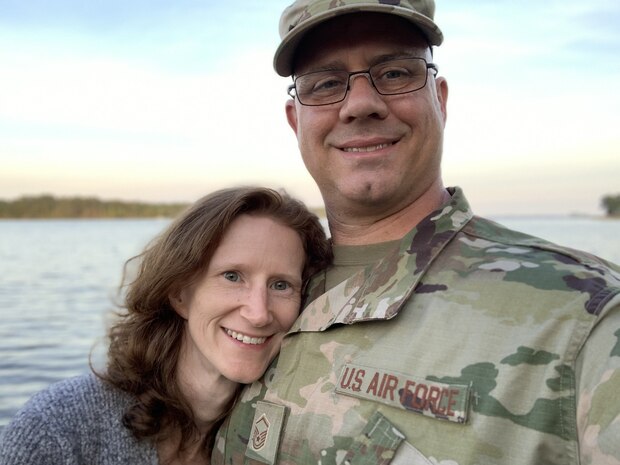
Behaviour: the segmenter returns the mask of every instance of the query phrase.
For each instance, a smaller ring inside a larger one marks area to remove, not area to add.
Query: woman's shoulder
[[[39,418],[46,418],[50,421],[57,421],[62,420],[65,424],[78,421],[82,422],[89,417],[100,418],[101,413],[120,410],[132,400],[128,395],[108,385],[92,374],[88,374],[67,379],[53,384],[33,396],[18,413],[16,417],[35,414]]]
[[[91,417],[98,417],[104,404],[111,405],[117,395],[100,380],[93,375],[89,374],[57,382],[32,396],[20,410],[14,416],[3,432],[3,444],[8,435],[17,433],[22,436],[27,433],[37,434],[44,431],[53,434],[60,431],[68,432]]]
[[[123,411],[131,401],[130,396],[115,388],[109,386],[94,375],[89,374],[61,381],[34,395],[14,417],[2,432],[0,439],[0,462],[5,463],[2,459],[13,458],[6,463],[14,463],[15,457],[29,456],[29,460],[37,459],[54,460],[72,454],[76,447],[84,452],[94,448],[101,449],[105,442],[131,442],[130,434],[122,424]]]

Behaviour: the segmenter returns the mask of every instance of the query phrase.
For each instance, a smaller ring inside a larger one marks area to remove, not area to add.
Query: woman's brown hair
[[[127,261],[125,265],[125,277],[131,264],[138,262],[137,276],[126,287],[124,303],[116,321],[109,331],[110,342],[106,372],[97,374],[105,381],[135,397],[136,401],[124,414],[123,422],[138,439],[157,440],[172,432],[180,434],[179,453],[199,436],[193,421],[191,409],[181,392],[176,381],[176,372],[185,322],[172,307],[168,297],[190,284],[206,267],[232,221],[242,214],[249,214],[269,217],[295,230],[301,238],[306,255],[303,276],[305,283],[311,275],[327,266],[332,260],[331,248],[318,218],[300,202],[281,192],[266,188],[243,187],[219,190],[200,199],[178,218],[139,255]],[[204,454],[209,454],[216,428],[212,428],[212,432],[204,441]]]

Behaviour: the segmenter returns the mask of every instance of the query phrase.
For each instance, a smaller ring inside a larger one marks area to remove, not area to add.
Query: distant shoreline
[[[62,198],[49,195],[39,195],[37,196],[24,196],[12,201],[0,200],[0,220],[54,220],[87,219],[168,219],[174,218],[191,205],[190,203],[158,203],[136,202],[117,200],[102,200],[95,197],[70,197]],[[325,218],[325,212],[323,207],[309,209],[321,218]]]
[[[5,219],[15,220],[24,219],[153,219],[159,218],[168,219],[176,217],[184,210],[189,207],[190,203],[156,203],[115,200],[104,200],[94,197],[56,197],[46,194],[35,196],[24,196],[12,201],[0,200],[0,220]],[[544,214],[488,214],[483,216],[490,218],[539,218],[543,217],[552,218],[583,218],[601,220],[620,220],[620,214],[594,214],[573,212],[566,214],[556,214],[552,213]],[[326,218],[325,208],[321,207],[308,207],[320,218]]]
[[[116,200],[103,200],[93,197],[77,197],[59,198],[49,195],[41,195],[37,196],[25,196],[12,201],[6,201],[0,200],[0,219],[104,219],[109,218],[113,219],[146,218],[173,218],[189,206],[189,203],[159,203],[131,202]]]

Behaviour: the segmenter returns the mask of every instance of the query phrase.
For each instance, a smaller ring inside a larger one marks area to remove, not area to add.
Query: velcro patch
[[[252,459],[268,464],[275,464],[282,430],[284,423],[287,408],[284,406],[263,401],[258,401],[252,426],[251,433],[246,450],[246,456]]]
[[[470,395],[470,387],[466,385],[449,384],[417,378],[397,372],[389,371],[352,364],[346,364],[343,368],[336,387],[336,392],[346,395],[378,402],[434,418],[462,424],[467,421]]]
[[[389,465],[394,457],[396,451],[404,440],[405,437],[387,418],[377,411],[371,417],[361,434],[355,438],[353,443],[347,453],[343,463],[347,465]]]

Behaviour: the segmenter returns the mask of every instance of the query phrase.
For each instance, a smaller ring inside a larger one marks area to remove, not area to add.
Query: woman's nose
[[[248,291],[245,295],[241,304],[241,315],[251,323],[254,327],[262,327],[270,324],[273,320],[273,315],[269,308],[269,300],[266,287],[256,287],[248,290]]]

